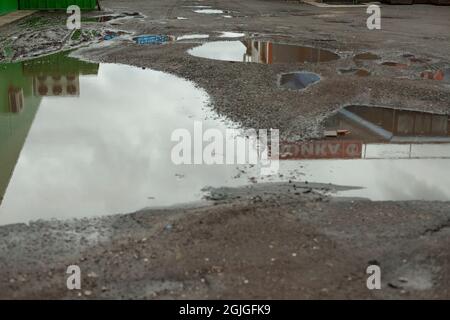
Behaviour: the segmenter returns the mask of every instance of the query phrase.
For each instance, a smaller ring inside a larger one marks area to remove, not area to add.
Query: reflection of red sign
[[[280,142],[280,153],[279,157],[281,160],[300,159],[353,159],[362,157],[362,141],[338,140],[334,141],[330,140],[322,140],[320,141],[299,142],[295,143],[285,142]]]

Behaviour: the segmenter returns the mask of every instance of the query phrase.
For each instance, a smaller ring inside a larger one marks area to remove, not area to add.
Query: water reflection
[[[298,89],[304,89],[309,86],[319,81],[320,81],[320,76],[314,73],[306,72],[293,72],[295,73],[281,74],[279,82],[280,86],[286,88],[295,90]]]
[[[450,164],[450,119],[448,115],[380,107],[358,106],[348,106],[326,120],[324,124],[328,138],[321,140],[298,143],[280,143],[280,156],[283,162],[285,168],[301,163],[305,166],[306,176],[310,181],[360,186],[364,186],[364,189],[342,192],[340,195],[368,197],[374,200],[406,200],[413,199],[450,200],[450,184],[444,182],[450,180],[450,174],[446,167]]]
[[[326,120],[324,124],[327,139],[298,143],[281,143],[280,155],[282,159],[382,159],[443,158],[450,158],[450,117],[447,115],[382,107],[356,106],[347,106]]]
[[[37,112],[43,96],[76,96],[80,94],[79,81],[79,74],[97,74],[98,65],[90,64],[74,59],[68,58],[62,54],[56,54],[50,59],[36,59],[20,63],[0,64],[0,165],[0,203],[1,203],[18,158],[32,123]]]
[[[172,145],[171,134],[177,128],[192,128],[194,119],[204,120],[207,115],[203,109],[208,103],[208,97],[203,90],[195,88],[193,83],[165,73],[121,65],[83,63],[73,59],[50,56],[40,60],[1,67],[1,73],[3,98],[1,120],[2,133],[0,143],[2,157],[0,171],[2,175],[2,195],[11,178],[0,208],[0,224],[54,217],[62,218],[128,212],[150,206],[168,205],[201,199],[201,189],[206,186],[220,186],[237,174],[235,166],[177,166],[172,163],[170,157]],[[21,114],[11,113],[7,98],[8,88],[12,85],[21,88],[24,94],[24,106]],[[59,95],[53,95],[53,87],[56,82],[63,86],[67,78],[73,83],[78,83],[77,94],[62,95],[68,91],[64,88]],[[224,128],[224,124],[215,120],[206,120],[202,123],[205,129],[209,127]],[[32,88],[39,88],[38,83],[50,86],[45,96]],[[57,71],[61,74],[60,80],[54,79]],[[232,181],[243,184],[244,178]]]
[[[211,59],[227,61],[246,62],[250,62],[267,64],[282,63],[300,63],[309,62],[314,63],[331,61],[340,58],[337,54],[327,50],[310,47],[286,44],[281,44],[270,41],[263,41],[247,39],[240,41],[216,41],[203,44],[200,46],[190,49],[188,53],[194,56]]]

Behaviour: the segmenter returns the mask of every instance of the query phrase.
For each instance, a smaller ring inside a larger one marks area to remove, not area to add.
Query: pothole
[[[240,41],[218,41],[205,43],[200,46],[188,50],[189,54],[198,57],[224,61],[249,62],[266,64],[281,63],[302,63],[306,62],[315,63],[332,61],[339,59],[340,56],[328,50],[310,47],[287,44],[282,44],[269,41],[263,41],[247,39]]]
[[[295,90],[299,90],[304,89],[311,85],[320,81],[320,76],[314,73],[301,71],[300,72],[296,72],[284,74],[280,75],[279,83],[280,87]]]
[[[338,70],[340,74],[352,74],[361,77],[365,77],[370,76],[371,72],[365,69],[359,68],[350,68],[348,69],[340,69]]]
[[[379,107],[351,105],[343,108],[323,122],[324,138],[315,140],[302,142],[280,142],[280,151],[281,165],[299,166],[299,161],[304,166],[305,178],[310,181],[343,185],[362,186],[362,189],[338,192],[340,196],[365,197],[375,200],[385,200],[389,198],[393,200],[450,200],[450,185],[441,182],[450,179],[450,174],[447,169],[450,164],[450,116],[443,114]]]

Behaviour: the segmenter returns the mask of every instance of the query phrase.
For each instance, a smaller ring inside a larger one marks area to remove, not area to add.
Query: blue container
[[[170,37],[166,35],[142,35],[144,36],[139,36],[132,39],[138,44],[161,44],[170,41]]]

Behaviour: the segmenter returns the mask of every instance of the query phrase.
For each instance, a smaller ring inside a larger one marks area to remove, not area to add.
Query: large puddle
[[[247,62],[261,63],[265,64],[282,63],[301,63],[308,62],[312,63],[325,62],[339,59],[338,55],[330,51],[311,47],[275,43],[270,41],[263,41],[247,39],[240,41],[217,41],[205,43],[197,47],[188,50],[189,54],[198,57],[224,61]]]
[[[87,63],[58,54],[25,62],[0,65],[0,225],[39,219],[85,217],[129,212],[147,207],[172,205],[201,200],[203,187],[238,186],[256,182],[298,180],[356,186],[364,188],[344,192],[340,195],[368,197],[375,200],[450,199],[450,179],[450,146],[448,116],[387,109],[380,110],[347,108],[328,121],[326,130],[339,132],[335,137],[306,143],[301,150],[281,160],[279,176],[260,177],[256,167],[241,165],[175,165],[171,160],[171,151],[175,143],[170,140],[174,129],[185,128],[192,132],[195,120],[202,121],[203,129],[216,128],[223,130],[230,126],[215,117],[208,107],[209,99],[206,93],[187,80],[161,72],[122,65]],[[287,148],[281,143],[282,151]]]

